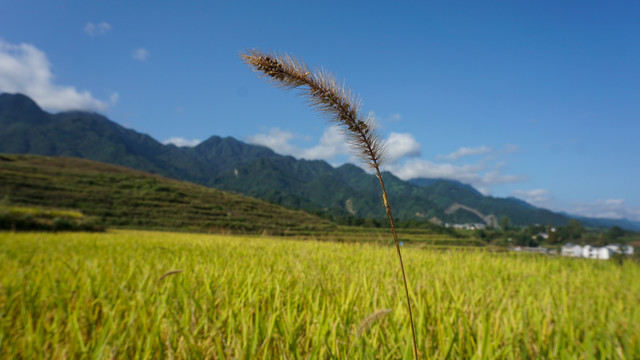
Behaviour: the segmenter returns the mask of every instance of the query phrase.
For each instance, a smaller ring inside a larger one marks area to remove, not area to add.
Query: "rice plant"
[[[0,359],[336,359],[409,359],[413,357],[412,345],[404,340],[410,335],[400,283],[394,247],[369,244],[302,241],[279,238],[134,231],[111,231],[104,233],[22,233],[0,232]],[[421,356],[432,359],[635,359],[640,356],[640,266],[632,262],[622,263],[532,255],[463,250],[441,251],[418,250],[405,253],[406,265],[411,268],[417,339]]]
[[[382,200],[390,225],[396,249],[403,280],[409,317],[412,333],[414,357],[418,358],[417,344],[408,286],[402,256],[390,205],[380,169],[384,158],[384,146],[379,137],[374,119],[370,116],[364,117],[359,109],[360,105],[359,99],[330,73],[323,69],[312,69],[302,61],[288,55],[279,55],[272,53],[266,53],[259,50],[250,50],[240,55],[242,59],[255,70],[264,74],[275,86],[287,89],[298,89],[308,99],[311,106],[328,116],[331,122],[339,126],[347,136],[351,146],[359,156],[362,162],[370,167],[374,172],[379,182],[382,193]]]

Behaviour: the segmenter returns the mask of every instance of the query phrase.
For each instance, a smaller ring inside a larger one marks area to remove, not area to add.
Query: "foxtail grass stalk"
[[[387,194],[380,169],[384,159],[384,144],[380,139],[373,116],[363,117],[359,110],[360,104],[359,99],[330,73],[323,69],[311,69],[303,62],[288,55],[279,55],[258,50],[249,50],[241,55],[242,60],[256,71],[262,73],[274,86],[286,89],[298,89],[308,100],[311,106],[328,116],[331,122],[339,126],[347,136],[352,147],[358,154],[361,160],[373,170],[381,186],[383,203],[390,225],[399,261],[403,279],[412,333],[414,357],[418,359],[417,343],[407,281],[398,238]]]

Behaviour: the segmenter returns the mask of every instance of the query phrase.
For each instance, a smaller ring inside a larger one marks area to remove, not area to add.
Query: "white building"
[[[627,255],[633,255],[634,251],[633,247],[629,245],[611,244],[605,246],[610,249],[615,253],[617,253]]]
[[[612,244],[602,247],[594,247],[590,245],[581,246],[570,243],[568,243],[562,246],[561,253],[562,256],[575,257],[580,257],[592,259],[600,259],[605,260],[610,259],[613,254],[617,254],[632,255],[634,251],[633,247],[629,245]]]
[[[566,243],[568,244],[563,245],[561,249],[561,255],[563,256],[576,257],[582,257],[583,248],[579,245],[574,244],[570,243]]]
[[[626,255],[632,255],[634,254],[634,250],[633,246],[629,245],[625,245],[621,248],[623,248],[623,253]]]

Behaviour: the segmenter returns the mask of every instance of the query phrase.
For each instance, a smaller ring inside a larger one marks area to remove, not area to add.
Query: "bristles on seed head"
[[[340,126],[348,137],[350,144],[364,163],[377,170],[384,158],[384,145],[380,139],[374,119],[370,116],[365,117],[359,112],[360,102],[358,97],[345,87],[344,82],[337,81],[334,75],[321,68],[312,70],[302,61],[285,54],[281,55],[264,52],[254,49],[241,54],[242,60],[256,71],[262,73],[274,86],[286,89],[299,89],[302,95],[307,98],[311,107],[315,108],[329,117],[331,122]]]

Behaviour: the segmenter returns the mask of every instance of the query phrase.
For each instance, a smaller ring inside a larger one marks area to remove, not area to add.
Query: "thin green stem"
[[[378,138],[374,123],[372,118],[361,118],[358,108],[358,102],[356,98],[329,74],[323,71],[313,74],[305,64],[291,57],[264,53],[258,50],[251,50],[246,54],[242,54],[243,60],[256,70],[262,72],[281,87],[291,89],[303,87],[309,88],[305,94],[310,99],[312,106],[328,115],[332,121],[342,126],[345,133],[351,137],[351,143],[366,163],[376,170],[382,190],[384,204],[390,223],[401,267],[407,301],[412,332],[414,356],[418,359],[417,343],[407,282],[398,239],[387,195],[379,168],[382,158],[384,148]]]
[[[383,180],[378,166],[375,167],[377,173],[376,175],[380,183],[385,208],[390,224],[401,268],[405,291],[412,333],[413,346],[414,356],[415,360],[419,358],[418,354],[416,337],[415,332],[414,320],[413,320],[411,303],[409,295],[408,286],[401,253],[400,246],[392,214]]]

